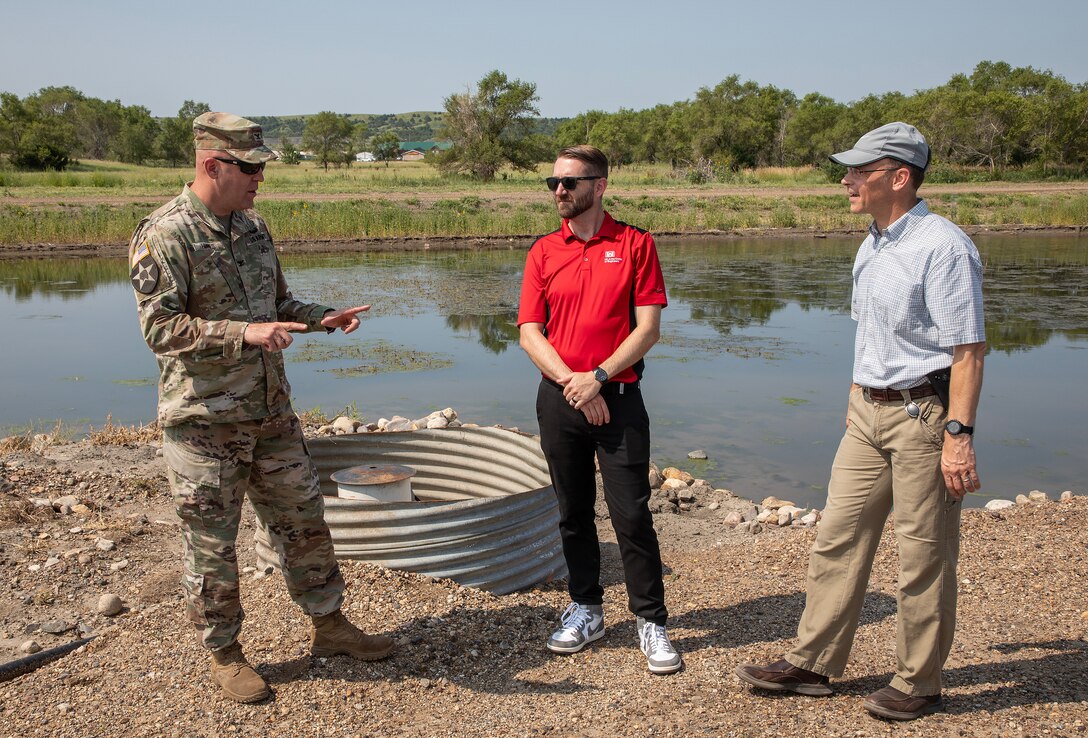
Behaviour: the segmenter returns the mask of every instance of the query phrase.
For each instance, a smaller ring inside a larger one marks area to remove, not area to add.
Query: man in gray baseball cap
[[[951,647],[955,630],[960,511],[963,495],[981,489],[972,440],[986,350],[982,294],[982,264],[975,245],[956,225],[931,212],[917,194],[930,160],[930,149],[915,127],[896,121],[864,134],[851,149],[829,157],[848,169],[842,179],[852,211],[873,218],[854,263],[851,314],[858,324],[845,434],[834,460],[824,514],[809,560],[805,609],[798,628],[798,643],[781,660],[767,666],[742,665],[735,671],[743,681],[762,689],[816,696],[832,694],[829,678],[841,676],[847,663],[873,562],[889,514],[893,507],[899,557],[896,672],[890,684],[868,696],[862,705],[874,716],[905,721],[943,709],[941,671]]]

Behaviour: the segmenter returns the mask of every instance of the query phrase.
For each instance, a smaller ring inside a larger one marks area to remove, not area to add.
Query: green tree
[[[155,148],[157,155],[172,166],[195,163],[195,152],[193,141],[192,123],[195,118],[206,112],[210,112],[210,107],[205,103],[186,100],[179,109],[177,116],[160,120],[159,133],[156,139]]]
[[[10,140],[9,156],[12,163],[17,167],[31,169],[63,169],[68,166],[79,142],[76,133],[76,107],[83,99],[83,94],[71,87],[47,87],[26,98],[19,106],[10,105],[10,129],[3,135]]]
[[[123,111],[120,101],[105,101],[95,98],[87,98],[79,103],[76,119],[76,131],[79,142],[78,155],[96,159],[105,159],[110,156],[113,143],[121,128]]]
[[[493,70],[480,80],[476,89],[445,98],[444,135],[452,141],[453,147],[434,159],[442,171],[468,174],[485,181],[491,181],[503,165],[509,164],[516,169],[531,171],[535,166],[534,146],[526,140],[533,127],[532,116],[538,115],[536,85],[507,78],[501,71]]]
[[[608,116],[606,112],[599,110],[590,110],[565,121],[558,126],[554,135],[557,149],[578,145],[589,144],[594,127]]]
[[[839,118],[846,111],[846,107],[823,95],[816,93],[811,93],[803,98],[787,120],[783,154],[786,165],[800,165],[819,166],[825,163],[829,154],[843,149],[836,147],[840,142],[834,139],[835,128]]]
[[[781,163],[783,124],[784,116],[795,105],[795,97],[791,92],[768,86],[762,87],[751,81],[741,82],[737,75],[731,75],[712,89],[701,88],[691,106],[691,124],[693,128],[693,147],[697,155],[719,161],[735,170],[742,168]]]
[[[589,139],[589,143],[603,151],[608,158],[610,167],[618,169],[624,164],[632,161],[634,151],[638,141],[638,131],[636,127],[636,118],[633,111],[621,109],[618,113],[603,117],[592,129]]]
[[[387,131],[373,137],[370,142],[370,148],[372,153],[377,161],[384,161],[388,167],[388,161],[395,160],[399,157],[400,151],[399,139],[397,135],[391,131]]]
[[[22,133],[31,121],[31,116],[17,95],[5,92],[0,94],[0,154],[6,155],[10,158],[14,158],[18,152]]]
[[[302,141],[304,147],[313,153],[315,159],[327,170],[330,163],[338,166],[346,161],[348,156],[354,156],[352,149],[353,128],[351,122],[345,117],[330,111],[323,111],[307,119]]]
[[[121,109],[119,129],[111,144],[110,150],[117,159],[124,162],[142,164],[154,154],[155,144],[159,130],[159,126],[145,107],[133,105]]]
[[[299,151],[285,135],[280,142],[280,156],[279,160],[286,165],[298,165],[301,160],[301,155]]]

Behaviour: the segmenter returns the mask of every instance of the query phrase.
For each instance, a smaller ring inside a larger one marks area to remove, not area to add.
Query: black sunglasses
[[[217,161],[226,163],[236,165],[243,174],[252,176],[257,174],[265,169],[265,162],[257,163],[251,163],[242,161],[235,159],[212,157]]]
[[[601,176],[567,176],[563,177],[548,177],[545,181],[548,188],[552,192],[556,191],[561,182],[565,190],[573,190],[578,186],[578,182],[584,180],[594,180],[604,178]]]

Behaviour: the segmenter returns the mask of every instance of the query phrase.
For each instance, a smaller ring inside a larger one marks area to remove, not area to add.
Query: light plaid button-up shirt
[[[923,199],[880,234],[874,223],[859,250],[854,264],[851,315],[857,322],[853,382],[866,387],[904,389],[923,384],[927,373],[950,366],[954,346],[985,341],[982,287],[982,263],[975,245],[961,229],[941,216],[931,213]]]

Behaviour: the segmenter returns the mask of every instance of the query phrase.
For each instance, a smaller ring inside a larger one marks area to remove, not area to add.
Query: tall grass
[[[268,200],[258,205],[277,240],[376,239],[415,236],[529,236],[555,230],[559,220],[550,202],[509,202],[473,195],[412,204],[390,199],[311,201]],[[747,229],[808,229],[825,230],[862,227],[867,219],[851,215],[840,198],[815,199],[810,196],[786,197],[645,197],[606,197],[606,206],[615,217],[655,232],[687,233]],[[53,207],[0,205],[0,244],[62,243],[67,244],[124,244],[135,226],[151,206],[133,204]],[[1026,194],[932,197],[930,208],[963,225],[1001,225],[1070,226],[1088,224],[1088,195],[1056,193],[1043,198]]]

